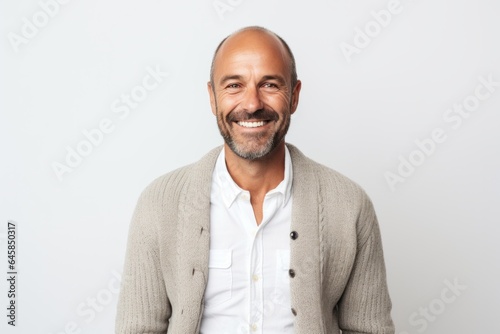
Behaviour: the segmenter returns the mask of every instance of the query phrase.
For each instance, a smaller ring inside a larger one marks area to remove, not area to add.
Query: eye
[[[279,88],[277,84],[269,82],[265,82],[262,86],[264,88],[270,90],[278,90]]]
[[[240,93],[242,89],[242,85],[240,83],[234,82],[232,83],[228,83],[224,88],[225,92],[229,94],[236,94]]]
[[[226,89],[234,89],[232,90],[240,88],[240,85],[236,83],[230,83],[232,84],[228,84],[226,87]]]

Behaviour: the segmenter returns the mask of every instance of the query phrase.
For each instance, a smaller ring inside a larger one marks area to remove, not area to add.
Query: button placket
[[[263,243],[262,226],[258,228],[254,238],[251,253],[251,265],[250,269],[251,277],[250,311],[249,318],[250,328],[252,332],[260,332],[263,325],[263,316],[261,310],[263,307],[263,282],[260,278],[263,273],[263,261],[262,257],[263,247]]]

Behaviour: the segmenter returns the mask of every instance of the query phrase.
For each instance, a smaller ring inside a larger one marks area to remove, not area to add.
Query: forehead
[[[251,71],[256,74],[267,75],[271,74],[275,75],[278,74],[287,77],[291,66],[289,57],[284,46],[277,37],[266,32],[254,31],[245,31],[229,37],[220,48],[216,56],[214,71],[214,77],[236,74],[244,74],[245,71]]]

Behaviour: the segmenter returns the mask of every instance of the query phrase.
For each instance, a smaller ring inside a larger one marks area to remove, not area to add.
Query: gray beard
[[[286,123],[285,127],[283,130],[282,134],[279,132],[274,133],[260,150],[254,151],[246,151],[235,142],[230,133],[228,128],[227,133],[224,133],[224,127],[220,124],[225,124],[220,115],[217,104],[216,105],[217,124],[221,135],[228,146],[235,154],[241,158],[252,161],[262,159],[270,153],[284,140],[285,136],[288,131],[291,121],[291,116],[284,120]]]
[[[283,138],[277,138],[277,134],[271,137],[261,149],[257,151],[247,151],[240,147],[233,139],[230,135],[226,135],[222,134],[223,138],[224,138],[225,142],[228,146],[235,154],[241,158],[248,160],[257,160],[263,158],[271,152],[276,148]]]

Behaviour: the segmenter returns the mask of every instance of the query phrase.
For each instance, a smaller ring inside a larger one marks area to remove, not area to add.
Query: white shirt
[[[226,167],[224,149],[220,153],[213,173],[211,195],[209,274],[205,295],[205,306],[201,323],[200,334],[234,334],[253,333],[260,334],[283,333],[293,333],[293,315],[291,311],[289,282],[290,238],[290,228],[292,208],[291,188],[292,184],[292,166],[289,151],[285,148],[285,159],[284,179],[277,187],[266,194],[263,205],[263,218],[261,224],[257,225],[250,200],[250,193],[240,188],[231,177]]]

